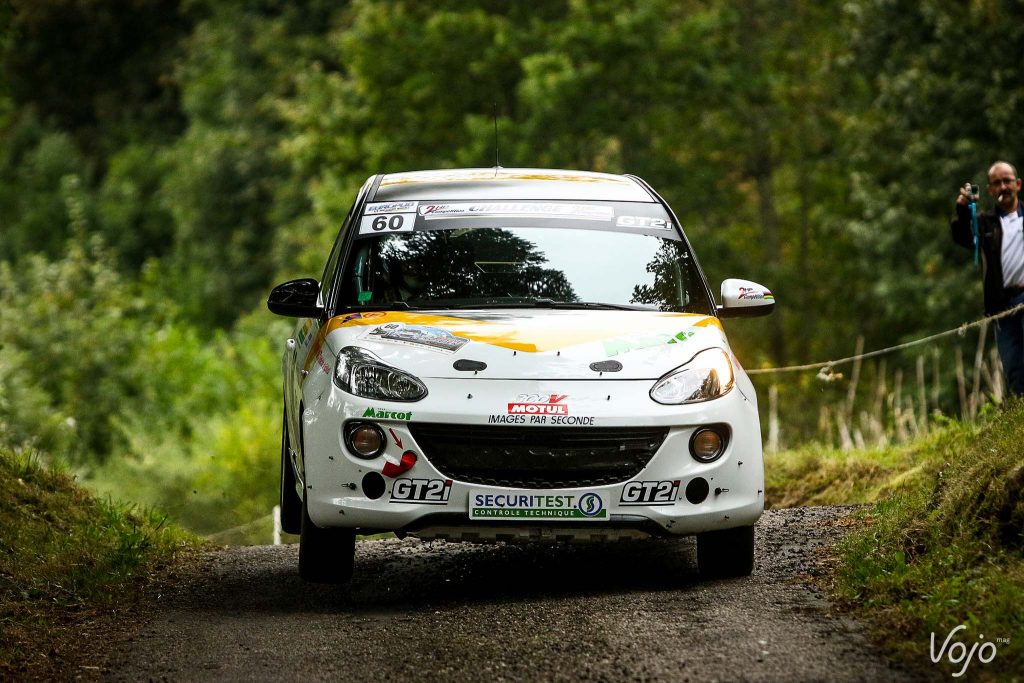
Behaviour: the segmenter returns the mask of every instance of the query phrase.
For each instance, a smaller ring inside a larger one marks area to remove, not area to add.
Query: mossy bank
[[[767,501],[776,506],[851,503],[871,504],[858,515],[863,523],[841,544],[833,589],[836,596],[869,624],[880,645],[905,660],[952,674],[965,669],[976,677],[1007,677],[1024,670],[1024,459],[1024,402],[1018,400],[997,410],[990,410],[977,425],[950,423],[907,445],[864,451],[841,452],[809,448],[767,457]]]
[[[169,573],[195,555],[197,539],[166,524],[162,515],[92,497],[67,474],[44,465],[37,454],[0,447],[0,679],[71,677],[88,673],[97,667],[80,666],[84,637],[119,610],[132,606],[147,585],[167,580]]]

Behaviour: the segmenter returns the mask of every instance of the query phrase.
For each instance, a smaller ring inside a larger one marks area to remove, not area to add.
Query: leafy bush
[[[38,254],[23,258],[17,266],[0,261],[0,338],[6,358],[0,366],[0,384],[21,388],[22,395],[29,396],[29,406],[6,409],[5,419],[12,434],[35,434],[42,427],[41,439],[53,439],[52,420],[40,419],[38,409],[48,403],[73,431],[65,455],[77,463],[106,458],[118,443],[113,423],[117,415],[130,407],[138,392],[133,379],[139,363],[139,344],[153,328],[147,317],[155,315],[148,304],[140,298],[138,287],[117,272],[114,257],[98,237],[86,238],[80,234],[68,241],[68,250],[62,259],[51,261]]]

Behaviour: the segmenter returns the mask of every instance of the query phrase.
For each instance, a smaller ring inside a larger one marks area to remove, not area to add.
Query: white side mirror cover
[[[723,281],[721,285],[721,295],[722,305],[718,307],[720,316],[725,317],[753,317],[767,315],[774,311],[775,299],[772,293],[765,287],[755,282],[736,278],[730,278]]]

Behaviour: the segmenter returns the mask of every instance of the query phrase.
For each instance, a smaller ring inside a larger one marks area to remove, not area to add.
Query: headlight
[[[731,362],[727,353],[722,348],[711,348],[698,353],[687,363],[661,378],[651,390],[650,395],[653,400],[662,404],[681,404],[701,402],[721,397],[730,391],[734,384],[734,376]]]
[[[350,346],[342,349],[338,355],[333,376],[335,384],[345,391],[357,396],[371,399],[402,402],[418,401],[427,395],[427,389],[421,381],[409,374],[388,365],[368,351]]]

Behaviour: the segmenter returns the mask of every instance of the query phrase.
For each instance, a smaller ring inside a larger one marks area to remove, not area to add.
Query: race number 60
[[[412,214],[398,213],[400,214],[385,214],[364,216],[361,221],[359,234],[373,234],[403,232],[413,231],[416,215]]]

